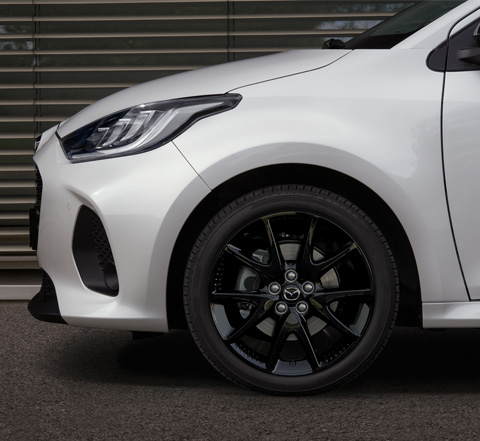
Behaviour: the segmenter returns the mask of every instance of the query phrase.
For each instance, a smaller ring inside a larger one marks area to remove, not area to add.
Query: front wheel
[[[243,196],[222,209],[206,226],[193,247],[185,274],[184,297],[187,320],[198,347],[215,368],[235,383],[261,391],[280,394],[299,394],[314,393],[351,380],[364,371],[376,358],[386,343],[394,323],[398,299],[398,280],[394,259],[386,241],[371,219],[357,207],[338,195],[313,187],[292,185],[265,188]]]

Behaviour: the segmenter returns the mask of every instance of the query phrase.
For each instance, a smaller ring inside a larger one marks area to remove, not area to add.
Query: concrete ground
[[[27,312],[25,302],[0,302],[0,440],[76,440],[258,440],[479,440],[480,433],[480,330],[423,331],[407,328],[396,328],[391,341],[377,363],[355,383],[319,396],[290,398],[267,396],[241,389],[227,382],[212,369],[197,350],[188,333],[177,331],[156,339],[133,342],[128,332],[76,328],[36,321]]]

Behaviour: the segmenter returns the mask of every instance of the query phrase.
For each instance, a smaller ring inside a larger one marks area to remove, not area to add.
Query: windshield
[[[383,22],[346,43],[345,47],[349,49],[389,49],[427,25],[461,4],[468,0],[423,0],[408,8],[391,18]]]

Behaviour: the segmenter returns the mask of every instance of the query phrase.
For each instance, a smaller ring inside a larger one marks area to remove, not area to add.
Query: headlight
[[[200,119],[234,108],[242,98],[239,94],[225,94],[155,102],[135,106],[110,115],[83,127],[60,139],[64,152],[68,159],[74,162],[81,162],[140,153],[154,149],[168,143]]]

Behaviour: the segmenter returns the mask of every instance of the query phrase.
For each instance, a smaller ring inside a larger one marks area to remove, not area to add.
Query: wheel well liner
[[[400,307],[397,321],[398,325],[421,325],[420,283],[415,258],[407,236],[400,222],[388,205],[372,190],[353,178],[333,170],[316,166],[300,164],[284,164],[255,169],[234,177],[214,189],[194,210],[185,223],[176,241],[170,263],[167,285],[167,310],[169,327],[173,329],[187,327],[183,306],[183,278],[187,260],[194,242],[211,217],[227,204],[244,194],[263,187],[285,184],[301,184],[319,187],[336,193],[348,199],[362,209],[375,222],[386,238],[393,252],[398,268],[400,280]]]

